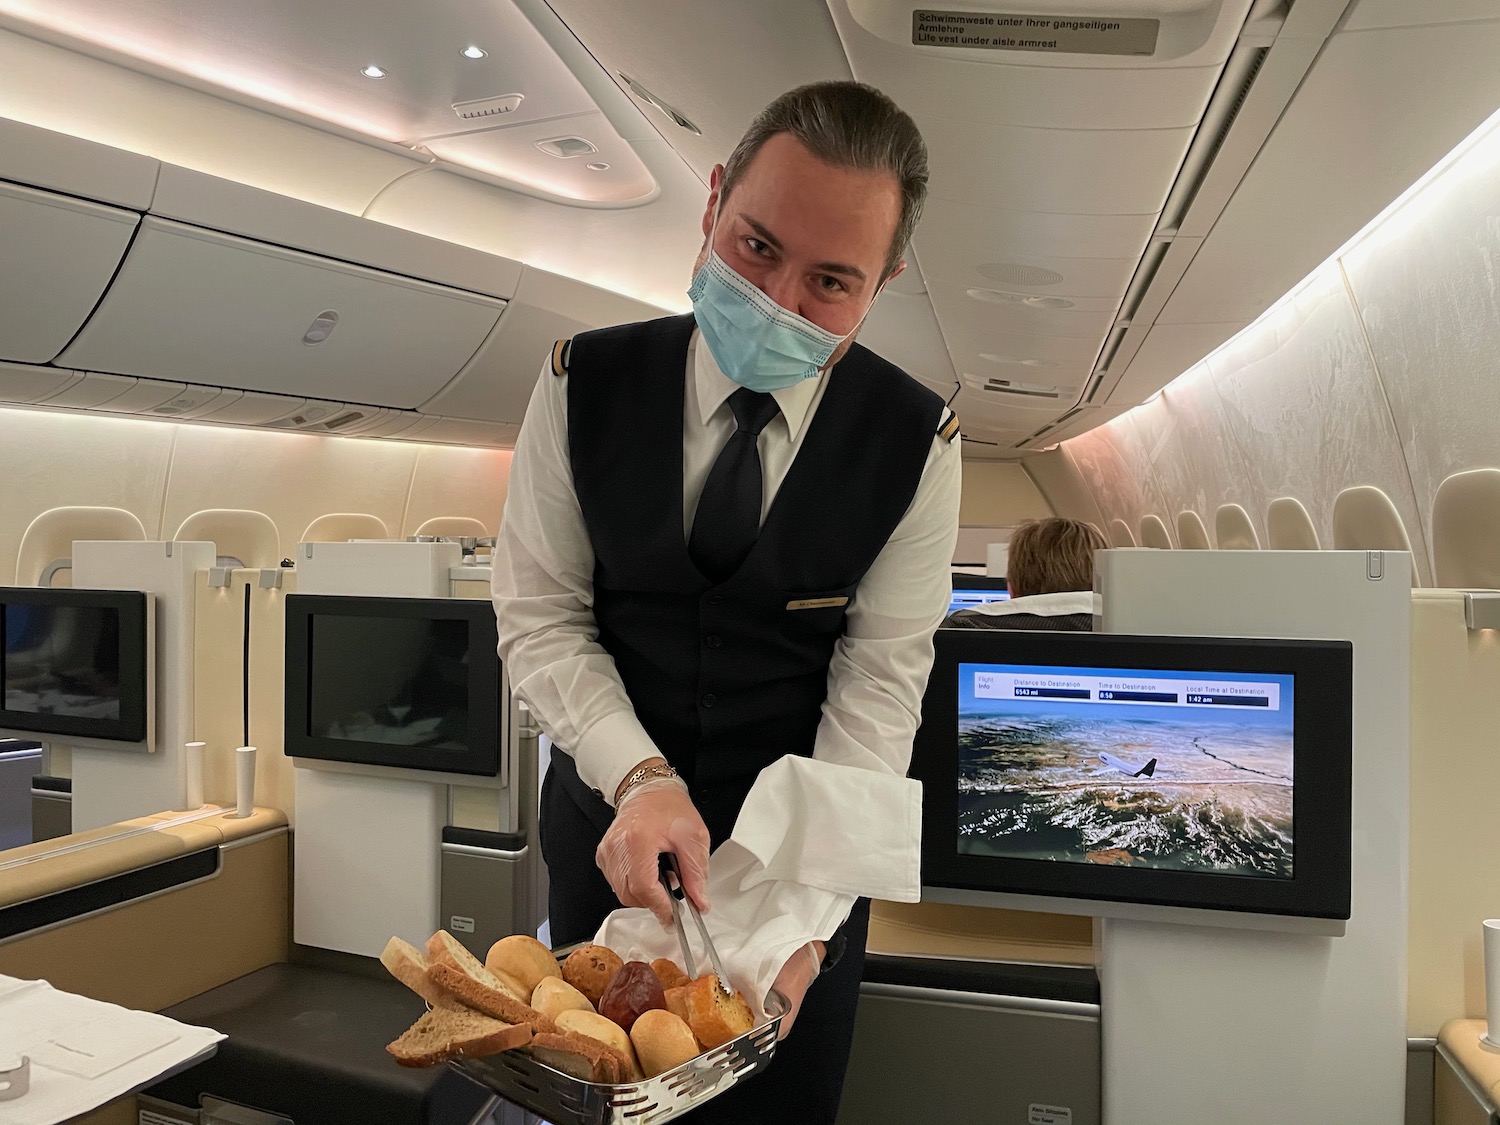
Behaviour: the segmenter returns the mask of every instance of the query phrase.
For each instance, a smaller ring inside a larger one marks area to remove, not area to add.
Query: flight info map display
[[[958,764],[958,851],[962,854],[1071,863],[1119,865],[1276,879],[1293,877],[1293,675],[963,663],[959,667]]]

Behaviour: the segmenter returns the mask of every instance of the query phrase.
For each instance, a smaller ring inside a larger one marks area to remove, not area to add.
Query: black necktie
[[[697,508],[688,546],[690,556],[700,571],[717,584],[729,578],[739,567],[758,538],[762,500],[762,480],[757,438],[764,427],[779,411],[773,395],[740,388],[730,396],[729,403],[738,425],[709,471]]]

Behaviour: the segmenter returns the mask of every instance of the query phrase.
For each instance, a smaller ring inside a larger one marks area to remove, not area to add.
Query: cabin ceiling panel
[[[0,15],[0,116],[89,140],[358,215],[383,187],[425,163],[415,154],[363,144],[234,103],[222,97],[177,85],[5,29],[19,24]]]
[[[1382,28],[1491,20],[1496,18],[1495,0],[1354,0],[1342,24],[1342,30],[1351,31]]]
[[[930,198],[922,217],[917,238],[933,260],[924,270],[928,277],[968,278],[977,263],[1014,261],[1028,264],[1036,258],[1137,260],[1156,224],[1157,214],[1123,215],[1085,215],[1002,209],[995,200],[989,205],[968,204],[941,198]],[[1059,289],[1066,296],[1073,290]]]
[[[1176,378],[1246,326],[1244,322],[1196,324],[1164,324],[1159,322],[1151,328],[1123,374],[1109,395],[1109,402],[1129,405],[1141,402]]]
[[[1390,403],[1428,543],[1432,543],[1430,515],[1439,485],[1452,473],[1500,466],[1500,385],[1496,358],[1500,351],[1500,171],[1500,128],[1492,128],[1485,138],[1344,255],[1342,263]]]
[[[1245,454],[1250,472],[1248,497],[1238,501],[1251,510],[1264,543],[1264,505],[1277,496],[1298,498],[1313,518],[1321,542],[1333,543],[1333,503],[1340,490],[1355,485],[1378,487],[1393,501],[1412,541],[1420,583],[1431,584],[1419,513],[1399,440],[1358,319],[1337,266],[1329,266],[1246,333],[1206,359],[1229,424]]]
[[[1165,323],[1249,322],[1337,249],[1500,106],[1500,19],[1487,22],[1334,34],[1159,317]]]
[[[622,71],[692,121],[702,132],[697,136],[672,122],[661,110],[633,94],[638,107],[705,183],[714,164],[724,161],[755,115],[779,94],[808,82],[851,77],[849,67],[826,6],[806,0],[757,0],[753,3],[705,3],[681,0],[550,0],[550,6],[616,80]]]
[[[703,238],[698,226],[706,193],[701,183],[660,138],[636,142],[637,150],[651,154],[648,163],[658,171],[659,196],[648,204],[626,211],[568,208],[517,193],[498,191],[466,177],[434,168],[392,184],[366,212],[370,218],[473,247],[610,290],[665,310],[686,311],[691,268]]]
[[[968,292],[975,287],[930,278],[928,287],[936,306],[970,318],[983,319],[987,329],[1009,334],[1087,339],[1098,343],[1108,331],[1119,303],[1116,297],[1067,297],[995,288]]]
[[[947,400],[957,388],[958,382],[940,326],[925,290],[914,292],[901,291],[893,287],[904,279],[904,274],[878,300],[859,331],[858,341],[920,380]],[[912,269],[907,272],[915,277],[918,271]]]
[[[650,126],[627,104],[618,125],[600,113],[585,87],[516,4],[505,1],[476,5],[468,0],[432,0],[416,6],[403,0],[343,0],[286,6],[269,19],[261,6],[214,0],[190,4],[161,0],[0,0],[0,12],[136,67],[165,71],[225,92],[230,98],[266,104],[392,144],[420,146],[506,180],[562,199],[612,202],[649,196],[651,175],[630,151],[629,140],[651,135]],[[609,167],[591,172],[584,161],[540,163],[534,141],[557,134],[546,123],[566,122],[565,132],[593,142]],[[483,131],[484,139],[460,146],[453,137]]]

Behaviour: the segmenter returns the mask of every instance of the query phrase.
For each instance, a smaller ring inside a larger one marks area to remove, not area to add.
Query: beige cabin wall
[[[1500,197],[1500,129],[1492,129],[1245,330],[1142,405],[1026,464],[1053,505],[1068,514],[1082,507],[1067,481],[1060,457],[1070,462],[1104,519],[1138,529],[1144,516],[1158,515],[1176,541],[1178,515],[1195,512],[1218,547],[1215,514],[1226,503],[1244,507],[1262,547],[1270,545],[1265,517],[1272,500],[1291,496],[1305,507],[1323,548],[1335,547],[1334,503],[1346,488],[1373,487],[1385,494],[1411,545],[1418,585],[1433,585],[1433,502],[1443,481],[1457,473],[1500,466],[1500,381],[1495,374],[1495,356],[1500,353],[1500,291],[1494,282],[1493,263],[1500,258],[1500,230],[1493,202]],[[1391,534],[1344,523],[1346,547],[1390,547]]]
[[[149,537],[169,539],[187,516],[207,508],[246,508],[263,512],[277,524],[283,555],[290,558],[303,531],[318,516],[334,512],[369,512],[384,520],[392,537],[407,534],[433,516],[470,516],[495,530],[503,507],[511,457],[510,451],[391,442],[9,408],[0,410],[0,447],[10,451],[0,478],[0,584],[14,583],[21,539],[31,520],[46,510],[68,504],[122,507],[139,517]]]
[[[1050,507],[1023,468],[1015,462],[968,461],[963,466],[963,474],[960,513],[960,525],[968,527],[1010,527],[1026,519],[1043,518],[1052,514]]]

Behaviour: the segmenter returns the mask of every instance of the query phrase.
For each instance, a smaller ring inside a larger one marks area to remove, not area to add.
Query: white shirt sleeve
[[[935,437],[913,502],[858,587],[829,667],[828,691],[814,745],[815,759],[904,776],[908,769],[923,696],[934,653],[932,636],[951,602],[951,564],[957,536],[961,483],[961,456],[957,443]]]
[[[581,779],[613,805],[615,789],[634,765],[661,753],[639,722],[610,655],[599,643],[593,608],[594,554],[574,488],[568,449],[566,375],[554,376],[550,362],[545,364],[526,413],[513,456],[505,512],[496,545],[492,578],[492,596],[498,621],[499,651],[514,690],[531,708],[550,738],[574,757]]]

